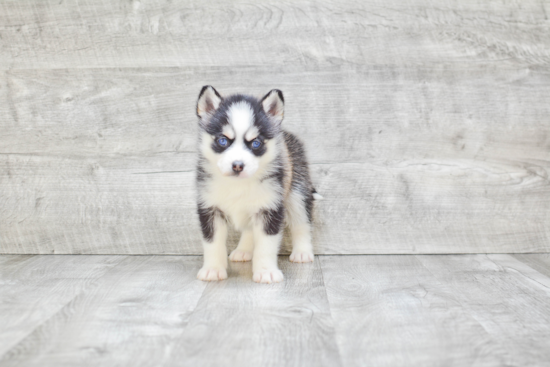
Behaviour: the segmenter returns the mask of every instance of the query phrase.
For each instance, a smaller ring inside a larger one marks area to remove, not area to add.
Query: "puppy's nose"
[[[244,163],[241,161],[234,161],[232,164],[232,168],[234,172],[238,173],[242,171],[244,167]]]

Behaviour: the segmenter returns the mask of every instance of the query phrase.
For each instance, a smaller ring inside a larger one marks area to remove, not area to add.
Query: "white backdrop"
[[[550,22],[545,15],[550,5],[539,1],[439,1],[436,7],[428,1],[264,1],[253,4],[245,1],[70,1],[62,2],[1,0],[0,5],[0,253],[201,254],[194,184],[196,123],[195,102],[201,85],[212,84],[222,93],[243,92],[261,96],[274,87],[284,91],[286,104],[285,127],[305,140],[315,185],[325,198],[315,209],[314,251],[321,254],[510,252],[550,251]]]

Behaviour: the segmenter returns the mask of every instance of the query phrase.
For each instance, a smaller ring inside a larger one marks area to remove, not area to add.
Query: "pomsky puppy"
[[[281,282],[284,276],[277,266],[278,253],[285,224],[289,227],[294,248],[289,260],[295,262],[311,262],[314,258],[311,241],[311,223],[313,200],[321,198],[313,188],[303,145],[294,135],[282,130],[284,99],[281,91],[274,89],[260,100],[250,96],[237,94],[224,98],[211,86],[204,86],[199,95],[196,112],[199,118],[199,154],[197,170],[198,211],[203,237],[204,263],[197,276],[200,280],[213,281],[226,279],[228,266],[226,243],[229,221],[242,233],[238,246],[229,256],[230,261],[253,261],[253,281],[263,283]]]

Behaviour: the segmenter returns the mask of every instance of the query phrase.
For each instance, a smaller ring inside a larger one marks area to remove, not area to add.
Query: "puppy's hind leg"
[[[289,258],[290,261],[300,263],[308,262],[312,262],[314,258],[313,250],[311,242],[311,225],[308,223],[302,223],[298,224],[293,224],[290,228],[293,246],[292,252]]]
[[[287,201],[288,217],[287,221],[291,234],[293,250],[289,258],[290,261],[299,263],[308,262],[312,262],[314,258],[313,249],[311,242],[311,210],[313,198],[304,198],[298,193],[292,192]]]
[[[231,252],[229,259],[234,262],[240,262],[251,261],[253,254],[254,242],[253,229],[245,229],[242,233],[239,243],[236,249]]]

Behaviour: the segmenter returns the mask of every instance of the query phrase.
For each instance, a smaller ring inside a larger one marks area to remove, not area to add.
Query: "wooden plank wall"
[[[316,187],[325,198],[316,208],[314,245],[318,254],[537,252],[550,251],[550,26],[548,1],[424,0],[216,1],[91,1],[0,0],[0,253],[199,254],[201,250],[193,187],[196,133],[195,100],[202,84],[213,84],[221,93],[246,92],[260,96],[275,87],[284,90],[286,102],[285,127],[305,139]]]

